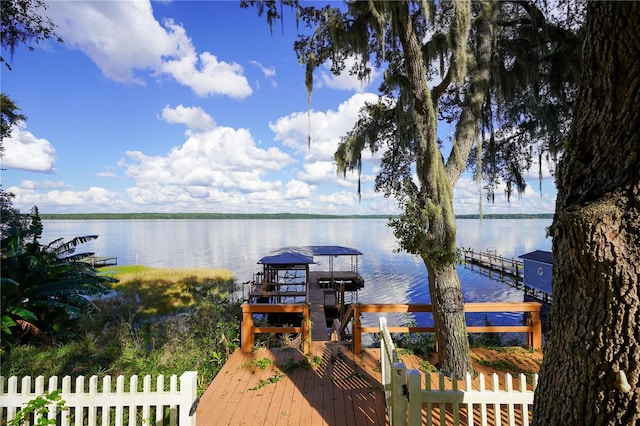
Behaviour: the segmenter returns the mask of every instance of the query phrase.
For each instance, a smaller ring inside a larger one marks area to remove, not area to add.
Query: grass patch
[[[227,270],[199,269],[152,268],[136,265],[131,266],[117,266],[101,270],[102,274],[116,278],[120,281],[112,285],[112,289],[116,290],[123,303],[130,306],[135,306],[135,313],[145,316],[151,316],[161,314],[167,314],[193,305],[198,297],[209,295],[221,297],[227,297],[234,289],[234,281],[232,273]]]
[[[162,269],[137,266],[105,268],[99,271],[121,280],[113,286],[114,294],[94,301],[100,310],[76,322],[72,334],[61,336],[53,344],[8,346],[0,349],[0,374],[4,376],[57,376],[126,375],[180,375],[187,370],[198,370],[198,393],[202,394],[231,354],[239,345],[241,317],[240,301],[234,299],[235,282],[230,272],[225,270],[191,269]]]

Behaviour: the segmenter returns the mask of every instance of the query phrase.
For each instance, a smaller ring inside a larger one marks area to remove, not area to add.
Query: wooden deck
[[[307,358],[296,348],[261,349],[248,355],[238,350],[233,354],[200,399],[197,410],[197,424],[201,426],[234,425],[381,425],[388,424],[384,395],[380,383],[379,360],[379,349],[368,349],[355,356],[347,344],[335,342],[313,342],[311,357]],[[303,365],[306,360],[313,362],[315,356],[320,365],[311,367]]]
[[[261,349],[248,355],[238,350],[233,354],[199,400],[196,420],[198,426],[247,425],[338,426],[383,425],[389,424],[381,382],[380,363],[380,349],[365,349],[358,355],[354,355],[349,344],[338,342],[313,342],[311,357],[306,357],[297,349],[289,348]],[[499,364],[517,363],[521,370],[530,374],[538,372],[542,357],[542,353],[529,353],[524,363],[522,356],[514,353],[475,348],[470,353],[475,371],[486,375],[485,388],[492,389],[488,375],[494,371],[485,361],[489,358]],[[420,369],[423,362],[420,357],[405,353],[399,356],[407,368]],[[439,377],[436,372],[422,375],[422,388],[429,376],[433,390],[438,388]],[[443,413],[447,425],[455,425],[451,404],[447,404]],[[473,412],[474,424],[481,424],[481,413],[476,405]],[[500,406],[502,424],[507,424],[507,406]],[[515,420],[517,425],[528,424],[523,420],[520,410],[515,411]],[[466,424],[468,414],[465,407],[459,413],[461,424]],[[431,413],[436,418],[441,416],[439,404],[433,404]],[[312,363],[315,356],[322,362],[312,367],[303,365],[305,358]],[[488,414],[489,424],[496,424],[496,414],[492,409]],[[479,377],[473,379],[473,389],[480,390]],[[423,407],[423,424],[427,424],[426,403]],[[504,375],[499,374],[499,386],[504,389]],[[514,377],[513,388],[520,388],[519,378]],[[445,388],[451,389],[451,381],[447,378]],[[464,382],[459,382],[458,389],[465,389]],[[527,387],[531,390],[531,381]]]

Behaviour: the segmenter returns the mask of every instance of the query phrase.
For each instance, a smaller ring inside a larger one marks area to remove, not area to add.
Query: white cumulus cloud
[[[183,27],[170,19],[166,19],[161,23],[155,20],[150,1],[57,1],[48,3],[47,15],[57,24],[56,33],[64,40],[66,45],[80,50],[90,57],[107,78],[123,83],[144,84],[145,80],[141,71],[146,71],[154,75],[168,75],[200,96],[222,95],[237,98],[243,98],[251,94],[252,90],[243,74],[243,68],[236,63],[222,61],[210,52],[198,53]]]
[[[182,105],[178,105],[175,109],[168,106],[162,109],[162,118],[169,123],[174,124],[184,124],[189,128],[197,132],[207,131],[213,129],[215,126],[215,120],[200,107],[185,107]]]
[[[306,112],[297,112],[281,118],[274,123],[270,123],[270,128],[275,134],[275,140],[281,141],[286,146],[292,147],[299,152],[306,152],[308,157],[318,160],[328,160],[332,159],[341,137],[345,135],[353,126],[357,120],[360,108],[367,102],[377,102],[378,96],[371,93],[355,94],[339,105],[337,111],[332,110],[322,111],[311,111],[310,120]],[[310,134],[311,142],[309,147],[308,138]]]
[[[165,155],[151,156],[139,151],[128,151],[125,158],[119,164],[124,170],[126,175],[135,182],[135,187],[129,189],[127,193],[135,203],[143,204],[173,202],[181,203],[196,199],[200,202],[218,203],[240,203],[252,197],[265,197],[272,193],[281,194],[286,191],[298,195],[306,190],[303,186],[296,186],[284,189],[281,181],[269,181],[265,176],[268,171],[278,171],[295,160],[274,146],[264,150],[258,146],[247,129],[236,129],[215,125],[215,121],[202,108],[179,106],[175,108],[165,107],[161,116],[170,123],[179,123],[187,125],[186,140],[182,145],[174,147]]]
[[[37,206],[42,210],[50,206],[56,206],[57,211],[63,211],[68,208],[71,211],[76,212],[89,206],[90,211],[99,208],[112,210],[116,205],[121,204],[121,198],[120,193],[103,188],[93,186],[81,191],[69,189],[63,189],[67,187],[63,182],[53,182],[47,181],[40,183],[30,180],[24,180],[20,185],[7,188],[7,191],[15,194],[15,205],[22,208],[27,208],[30,206]]]
[[[304,156],[304,163],[298,175],[299,179],[314,184],[325,182],[343,180],[342,176],[337,176],[334,160],[334,155],[341,139],[353,126],[357,120],[360,108],[367,102],[374,102],[378,99],[377,95],[370,93],[355,94],[339,105],[336,111],[330,109],[326,111],[311,111],[310,118],[306,112],[297,112],[281,118],[274,123],[270,123],[270,127],[275,134],[275,140],[280,141],[286,146],[293,148],[296,152]],[[368,160],[373,158],[368,152],[363,152],[363,159]],[[310,131],[311,137],[310,145],[308,137]]]
[[[26,130],[26,125],[23,123],[13,127],[11,135],[3,140],[4,152],[4,156],[2,159],[2,167],[49,173],[54,172],[55,154],[56,151],[52,144],[46,139],[37,137],[30,132]]]

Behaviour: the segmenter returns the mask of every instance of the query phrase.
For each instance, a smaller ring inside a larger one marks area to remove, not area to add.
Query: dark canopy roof
[[[353,256],[362,255],[362,252],[356,249],[340,246],[305,246],[297,247],[293,246],[284,248],[274,251],[271,255],[261,258],[258,262],[259,264],[274,265],[301,264],[314,264],[313,256],[345,256],[349,255]]]
[[[300,253],[294,252],[283,252],[261,258],[258,262],[259,264],[272,265],[291,265],[310,264],[314,263],[313,257],[305,255]]]
[[[546,264],[552,264],[552,252],[546,251],[537,250],[532,252],[521,255],[520,258]]]

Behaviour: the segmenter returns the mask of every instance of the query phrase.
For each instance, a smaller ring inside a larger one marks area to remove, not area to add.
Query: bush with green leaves
[[[116,281],[112,278],[98,275],[97,271],[88,263],[81,260],[93,253],[75,253],[76,246],[97,238],[96,235],[77,237],[67,241],[59,239],[45,245],[40,243],[43,227],[36,206],[30,213],[25,215],[13,210],[4,208],[7,200],[3,200],[2,234],[1,247],[2,260],[1,265],[1,332],[3,345],[21,343],[34,340],[41,342],[50,341],[57,335],[70,328],[73,322],[94,309],[93,297],[106,294],[110,291],[105,284]]]
[[[61,390],[55,390],[37,397],[28,402],[17,412],[15,417],[7,423],[10,426],[20,426],[24,424],[32,424],[37,426],[56,425],[56,418],[50,419],[48,418],[49,406],[54,405],[57,414],[65,408],[65,402],[60,395]],[[35,414],[39,418],[33,423],[32,422],[35,418]]]

